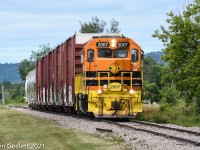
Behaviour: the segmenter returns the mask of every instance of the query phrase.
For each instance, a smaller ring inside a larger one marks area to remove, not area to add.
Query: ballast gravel
[[[75,117],[71,116],[67,116],[59,114],[55,114],[28,109],[18,108],[10,108],[30,115],[31,115],[35,116],[56,122],[63,127],[69,129],[73,129],[85,132],[92,134],[97,135],[105,139],[111,139],[116,136],[119,141],[124,141],[124,143],[123,144],[129,147],[134,150],[138,149],[139,150],[200,150],[200,146],[196,146],[177,141],[163,137],[161,137],[151,134],[139,131],[136,131],[122,128],[118,126],[106,123],[93,120],[86,119],[82,119]],[[112,133],[102,133],[96,130],[96,128],[100,128],[112,130]],[[195,128],[195,130],[200,130],[200,128]],[[114,140],[115,144],[118,144],[118,142]],[[200,135],[198,141],[200,142]],[[189,137],[184,137],[187,138],[191,138]],[[188,130],[190,129],[192,128],[188,128]]]

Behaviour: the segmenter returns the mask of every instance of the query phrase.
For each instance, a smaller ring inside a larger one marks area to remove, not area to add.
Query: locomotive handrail
[[[100,74],[106,73],[107,75],[108,73],[108,87],[110,84],[110,72],[98,72],[98,87],[100,90],[100,85],[101,87],[100,82],[101,78],[100,80]]]
[[[130,89],[132,89],[132,74],[134,73],[130,72],[121,72],[121,85],[125,84],[124,83],[124,74],[130,74]],[[110,72],[98,72],[98,88],[100,89],[101,84],[100,86],[101,76],[100,75],[104,73],[104,74],[108,74],[108,87],[110,84]]]
[[[123,86],[124,82],[124,74],[130,74],[130,89],[132,89],[132,72],[121,72],[121,83]]]

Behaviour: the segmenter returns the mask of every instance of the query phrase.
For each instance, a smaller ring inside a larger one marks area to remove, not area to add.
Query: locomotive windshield
[[[99,49],[98,52],[98,57],[103,58],[126,58],[128,54],[128,50],[120,49],[115,50],[113,51],[109,49]]]
[[[114,58],[126,58],[128,54],[128,50],[124,50],[118,49],[119,50],[114,50]]]
[[[98,57],[107,58],[112,58],[112,50],[108,49],[99,49],[98,52]]]

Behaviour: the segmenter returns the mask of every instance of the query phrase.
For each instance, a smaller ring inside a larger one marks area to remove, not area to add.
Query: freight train
[[[50,52],[37,61],[35,70],[31,71],[26,78],[25,88],[26,90],[26,100],[30,108],[64,111],[68,113],[73,113],[84,114],[96,117],[97,118],[133,118],[138,112],[142,112],[142,106],[141,95],[143,79],[142,66],[143,52],[140,46],[131,39],[123,36],[122,34],[75,34]]]

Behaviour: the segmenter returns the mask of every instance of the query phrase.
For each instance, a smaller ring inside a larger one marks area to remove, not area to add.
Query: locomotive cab
[[[142,111],[141,91],[142,89],[142,51],[139,45],[129,38],[125,38],[124,36],[120,34],[116,36],[110,35],[95,37],[93,39],[86,43],[81,53],[81,61],[83,70],[81,74],[77,74],[75,77],[75,83],[76,111],[81,113],[94,115],[97,118],[133,118],[137,113]]]

